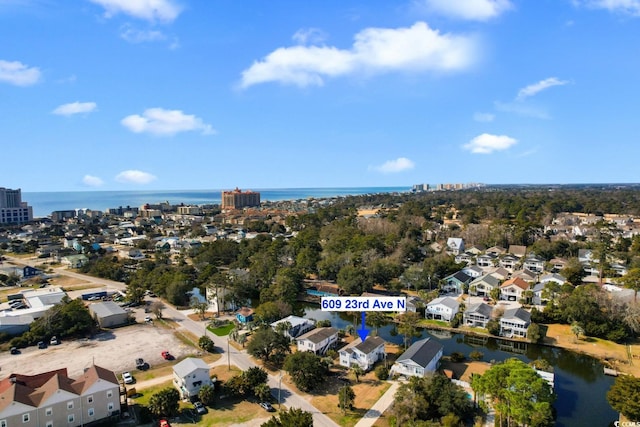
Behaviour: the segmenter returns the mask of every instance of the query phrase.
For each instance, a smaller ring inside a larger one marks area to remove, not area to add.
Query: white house
[[[485,303],[476,303],[469,306],[463,313],[463,324],[467,326],[476,327],[480,327],[485,328],[490,319],[493,308],[489,305]]]
[[[463,238],[454,238],[452,237],[447,239],[446,252],[454,255],[458,255],[464,252],[465,247]]]
[[[320,328],[317,328],[306,333],[296,339],[298,351],[310,351],[320,355],[325,355],[326,351],[334,346],[338,338],[338,330],[332,327],[324,327]]]
[[[440,360],[443,354],[443,345],[431,338],[427,338],[414,342],[396,361],[390,371],[393,374],[422,377],[430,373],[435,372],[439,365]]]
[[[545,260],[534,255],[530,255],[525,259],[523,267],[531,271],[538,273],[543,273],[545,265]]]
[[[498,288],[500,284],[500,280],[496,277],[490,274],[487,274],[472,281],[469,285],[469,294],[477,296],[489,296],[492,289]]]
[[[210,368],[207,363],[200,359],[190,357],[185,359],[173,366],[173,381],[180,394],[184,398],[189,398],[197,396],[202,386],[207,385],[213,385],[210,375]]]
[[[519,301],[523,298],[524,294],[530,287],[529,283],[519,277],[518,277],[507,280],[500,287],[500,299],[510,301]]]
[[[308,319],[292,315],[286,317],[270,324],[270,326],[275,330],[277,330],[279,325],[284,323],[288,323],[290,325],[282,333],[291,339],[294,339],[310,331],[315,328],[315,324],[313,320]]]
[[[507,337],[527,337],[527,329],[531,323],[530,318],[530,313],[521,308],[513,308],[505,311],[499,322],[500,324],[500,335]]]
[[[459,307],[459,302],[455,298],[449,297],[440,297],[433,300],[426,305],[425,312],[425,316],[427,319],[431,319],[449,321],[458,313]]]
[[[359,365],[364,371],[370,370],[377,361],[384,360],[386,356],[385,347],[385,342],[382,338],[369,336],[363,342],[359,337],[346,346],[339,350],[340,361],[340,365],[349,368],[355,365]]]

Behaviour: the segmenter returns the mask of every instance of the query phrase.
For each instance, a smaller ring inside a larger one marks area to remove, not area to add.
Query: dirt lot
[[[91,339],[64,342],[56,346],[50,346],[45,349],[38,349],[34,346],[23,349],[21,354],[15,355],[4,352],[0,354],[0,378],[8,377],[11,373],[34,374],[67,367],[69,376],[73,377],[79,374],[93,363],[118,373],[135,369],[135,359],[141,357],[153,367],[165,362],[161,355],[162,350],[168,350],[177,358],[196,353],[195,349],[182,343],[174,334],[173,330],[150,324],[143,323],[116,329],[102,333]]]

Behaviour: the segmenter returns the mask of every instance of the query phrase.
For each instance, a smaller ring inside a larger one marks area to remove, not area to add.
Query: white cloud
[[[491,122],[495,119],[495,115],[491,113],[485,113],[477,112],[473,114],[473,119],[478,122]]]
[[[418,4],[423,4],[428,10],[442,15],[458,19],[481,21],[485,21],[498,16],[504,12],[512,8],[512,6],[509,0],[423,0]]]
[[[30,67],[18,61],[10,61],[0,60],[0,82],[4,82],[18,86],[27,86],[35,84],[40,80],[41,73],[38,67]]]
[[[326,34],[319,29],[315,28],[306,28],[304,29],[300,29],[291,37],[295,42],[302,45],[306,45],[307,43],[316,44],[322,43],[326,38]]]
[[[405,171],[413,169],[415,166],[414,162],[409,159],[404,157],[401,157],[394,160],[387,161],[381,165],[370,168],[383,173],[396,173]]]
[[[177,18],[182,10],[174,0],[88,0],[105,8],[105,16],[108,18],[121,13],[137,18],[153,22],[158,21],[171,22]]]
[[[353,46],[347,50],[329,46],[299,46],[279,48],[269,54],[261,61],[257,61],[250,67],[242,72],[241,87],[246,88],[252,85],[268,82],[277,82],[304,87],[310,85],[323,85],[324,78],[353,74],[371,74],[398,71],[420,72],[427,71],[453,71],[466,69],[472,64],[479,49],[476,39],[471,36],[444,34],[432,29],[425,22],[419,22],[410,27],[394,29],[376,28],[368,28],[356,34]]]
[[[500,151],[505,150],[516,144],[518,140],[505,135],[495,135],[484,133],[474,138],[468,143],[463,146],[463,148],[473,153],[482,154],[489,154],[495,151]]]
[[[157,177],[149,173],[137,170],[127,170],[119,173],[115,178],[116,181],[121,183],[142,184],[148,184],[156,180]]]
[[[74,102],[61,105],[56,108],[52,111],[52,114],[67,116],[76,114],[89,113],[95,111],[98,105],[94,102]]]
[[[170,136],[180,132],[195,131],[200,131],[205,135],[214,134],[215,131],[211,125],[205,123],[199,118],[193,115],[184,114],[181,110],[166,110],[162,108],[151,108],[144,111],[142,115],[130,115],[121,120],[122,125],[135,133],[150,133],[155,135]]]
[[[584,0],[576,2],[578,3],[594,9],[604,9],[613,12],[620,12],[636,16],[640,16],[640,0]]]
[[[155,30],[139,30],[128,24],[125,25],[120,28],[120,37],[126,41],[132,43],[141,43],[146,42],[161,41],[166,39],[166,37],[161,31]]]
[[[519,90],[516,99],[520,101],[528,97],[533,96],[542,91],[554,86],[559,86],[564,85],[568,83],[568,81],[560,80],[555,77],[551,77],[527,86]]]
[[[100,178],[95,176],[89,175],[85,175],[82,180],[83,184],[84,184],[91,187],[98,187],[103,185],[104,181]]]

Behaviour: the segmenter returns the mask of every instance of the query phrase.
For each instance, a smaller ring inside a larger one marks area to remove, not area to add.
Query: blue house
[[[29,278],[40,275],[42,272],[38,269],[30,266],[26,266],[23,268],[22,275],[24,279]]]
[[[253,316],[254,312],[253,309],[246,307],[241,307],[236,313],[236,318],[241,324],[245,324],[249,322],[253,321]]]

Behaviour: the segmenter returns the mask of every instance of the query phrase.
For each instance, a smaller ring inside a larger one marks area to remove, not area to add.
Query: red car
[[[168,421],[163,419],[161,421],[160,419],[159,427],[171,427]]]
[[[172,356],[168,351],[163,351],[161,354],[164,359],[167,360],[173,360],[174,358],[173,354]]]

